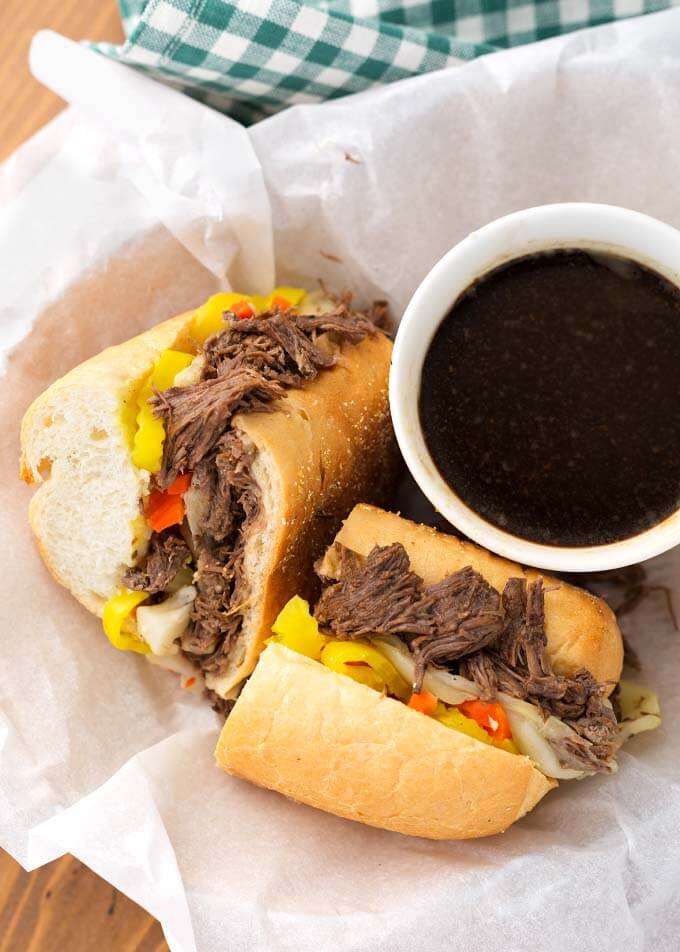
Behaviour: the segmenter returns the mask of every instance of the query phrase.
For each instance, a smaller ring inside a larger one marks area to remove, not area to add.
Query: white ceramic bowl
[[[572,203],[541,206],[517,212],[495,221],[474,232],[449,251],[428,274],[415,293],[403,317],[395,341],[390,378],[391,413],[399,446],[413,477],[436,509],[455,527],[482,546],[526,565],[571,572],[604,570],[632,564],[668,550],[680,542],[680,509],[657,525],[624,541],[588,547],[562,547],[532,543],[490,524],[462,501],[440,475],[427,449],[419,422],[418,403],[422,368],[432,337],[455,301],[476,279],[499,265],[526,254],[557,248],[579,248],[620,254],[648,266],[680,287],[680,232],[665,223],[623,208],[598,204]]]

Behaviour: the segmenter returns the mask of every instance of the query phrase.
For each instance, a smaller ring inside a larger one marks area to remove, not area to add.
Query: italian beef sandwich
[[[438,839],[479,837],[503,831],[533,808],[558,782],[616,771],[616,755],[624,739],[659,725],[658,702],[652,693],[621,681],[623,642],[614,614],[603,600],[556,579],[546,578],[480,548],[367,505],[356,506],[317,567],[324,588],[312,614],[306,601],[294,596],[275,620],[272,636],[225,723],[216,751],[217,763],[228,772],[333,814],[398,832]]]
[[[137,652],[181,674],[183,685],[209,691],[218,709],[225,709],[250,671],[279,610],[294,593],[310,591],[313,562],[332,539],[342,519],[358,500],[385,501],[395,473],[396,453],[389,418],[387,387],[391,342],[380,328],[386,307],[378,303],[365,313],[352,309],[350,301],[282,287],[266,298],[220,293],[196,310],[180,315],[83,363],[55,383],[30,406],[22,423],[21,473],[26,482],[39,484],[28,511],[33,531],[48,570],[90,611],[102,617],[105,631],[115,648]]]

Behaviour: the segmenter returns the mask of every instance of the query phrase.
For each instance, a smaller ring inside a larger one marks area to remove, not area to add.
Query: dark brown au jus
[[[419,403],[422,430],[431,455],[443,478],[464,502],[490,523],[527,540],[559,546],[597,545],[626,539],[661,522],[680,506],[680,292],[659,274],[623,258],[571,249],[522,257],[483,276],[456,301],[435,334],[424,362]]]

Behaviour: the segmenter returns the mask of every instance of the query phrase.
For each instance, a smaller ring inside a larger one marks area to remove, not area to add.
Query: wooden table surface
[[[7,157],[16,147],[56,114],[63,106],[62,101],[31,77],[28,68],[28,51],[32,36],[41,28],[51,28],[73,39],[122,41],[123,35],[115,0],[0,0],[0,160]]]
[[[159,925],[154,919],[76,860],[68,856],[30,874],[25,873],[9,856],[0,850],[0,952],[163,952],[168,948]],[[64,104],[30,76],[27,65],[28,49],[32,35],[40,28],[51,28],[73,39],[121,41],[122,33],[115,0],[0,0],[0,160],[6,158],[14,149],[60,110]]]

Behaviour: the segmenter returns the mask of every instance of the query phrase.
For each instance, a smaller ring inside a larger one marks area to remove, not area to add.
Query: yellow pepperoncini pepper
[[[410,687],[391,663],[374,647],[364,642],[354,641],[331,641],[321,651],[321,662],[331,669],[379,691],[385,690],[402,700],[408,700],[411,693]]]
[[[250,295],[233,292],[220,292],[210,297],[206,303],[196,310],[191,329],[191,336],[202,343],[213,334],[221,330],[224,326],[223,314],[242,302],[252,305],[253,315],[269,310],[275,300],[286,301],[289,306],[293,307],[300,303],[306,293],[304,289],[287,287],[278,287],[269,296]]]
[[[321,634],[318,629],[318,624],[315,618],[311,615],[308,602],[298,596],[294,596],[287,603],[277,617],[272,627],[274,636],[271,640],[280,643],[297,652],[318,661],[324,647],[331,639]]]
[[[105,603],[103,611],[103,626],[106,634],[113,646],[120,650],[130,650],[143,654],[150,653],[150,647],[143,641],[128,632],[123,631],[123,626],[136,607],[148,597],[148,593],[123,589]]]
[[[149,402],[155,391],[163,391],[171,387],[178,373],[190,365],[194,359],[192,355],[168,349],[160,354],[149,376],[141,388],[137,400],[136,430],[133,441],[132,458],[135,465],[152,473],[157,473],[161,468],[165,430],[163,422],[155,416]]]
[[[440,702],[432,716],[441,723],[450,728],[458,731],[484,743],[498,747],[508,752],[518,754],[519,750],[511,739],[496,741],[474,720],[466,716],[457,707],[447,707]]]

